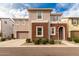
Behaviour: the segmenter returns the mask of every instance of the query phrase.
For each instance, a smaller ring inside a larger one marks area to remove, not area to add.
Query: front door
[[[59,30],[59,40],[63,40],[64,39],[64,35],[63,32],[64,34],[63,27],[60,27]]]

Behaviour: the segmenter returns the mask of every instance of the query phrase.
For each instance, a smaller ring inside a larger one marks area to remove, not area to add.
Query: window
[[[41,11],[38,11],[37,14],[37,19],[42,19],[43,16]]]
[[[51,35],[55,35],[56,33],[56,28],[55,27],[51,27]]]
[[[77,25],[78,23],[78,19],[72,19],[72,23],[73,25]]]
[[[51,21],[56,21],[60,20],[60,16],[51,16],[50,20],[51,18]]]
[[[60,16],[56,16],[54,17],[55,21],[58,21],[60,18]]]
[[[41,26],[37,26],[36,29],[36,36],[39,37],[43,37],[43,27]]]

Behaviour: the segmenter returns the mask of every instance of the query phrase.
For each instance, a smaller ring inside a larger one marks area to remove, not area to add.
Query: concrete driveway
[[[12,40],[4,41],[5,42],[0,42],[0,47],[17,47],[21,45],[25,42],[25,39],[16,39],[14,40],[13,38]]]

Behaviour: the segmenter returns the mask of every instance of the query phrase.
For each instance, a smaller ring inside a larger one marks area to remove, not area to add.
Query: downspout
[[[50,21],[51,17],[48,21],[48,37],[50,41]]]

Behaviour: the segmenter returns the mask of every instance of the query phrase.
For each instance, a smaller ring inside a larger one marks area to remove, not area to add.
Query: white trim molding
[[[51,35],[56,35],[56,27],[51,27],[50,26],[50,31]],[[52,33],[52,28],[54,29],[54,33]]]
[[[48,20],[32,20],[31,23],[48,23]]]
[[[43,37],[43,26],[36,26],[36,33],[36,37]],[[39,32],[37,30],[38,28],[42,28],[42,34],[40,35],[37,34]]]

